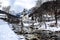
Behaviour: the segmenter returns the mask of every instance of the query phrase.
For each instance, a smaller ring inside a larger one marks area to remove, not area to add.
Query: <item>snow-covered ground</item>
[[[13,30],[9,27],[8,23],[2,20],[0,20],[0,40],[25,40],[25,37],[22,35],[16,35]],[[56,27],[50,27],[49,24],[55,23],[55,21],[47,22],[45,22],[47,27],[48,28],[45,28],[45,24],[43,22],[42,25],[40,28],[38,25],[40,25],[38,22],[34,23],[35,26],[38,27],[39,30],[49,30],[54,32],[55,31],[60,31],[60,21],[58,19],[58,26]],[[25,27],[28,27],[32,25],[32,23],[28,23],[30,22],[26,23],[23,23]],[[28,30],[30,29],[25,29]],[[37,26],[36,26],[36,25],[37,25]]]
[[[43,26],[39,27],[40,24],[37,22],[35,24],[34,22],[35,28],[38,28],[38,30],[49,30],[55,32],[56,31],[60,31],[60,21],[58,19],[58,24],[56,28],[56,26],[52,27],[50,27],[50,24],[54,24],[55,22],[56,21],[45,22],[46,24],[46,28],[44,23],[41,24]],[[32,23],[23,23],[25,24],[23,25],[28,27],[32,25]]]
[[[0,40],[18,40],[18,36],[10,29],[8,24],[6,24],[8,23],[2,20],[0,20]]]
[[[47,22],[45,22],[47,27],[45,29],[45,24],[41,25],[43,26],[39,28],[42,30],[49,30],[55,32],[56,31],[60,31],[60,21],[58,19],[58,24],[56,28],[56,26],[52,27],[48,26],[51,24],[55,23],[55,21]]]

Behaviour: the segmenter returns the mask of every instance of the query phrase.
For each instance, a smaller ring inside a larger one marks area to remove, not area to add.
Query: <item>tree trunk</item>
[[[56,22],[55,24],[57,27],[57,10],[56,5],[57,7],[57,0],[56,1],[56,3],[53,4],[55,4],[54,9],[55,18]]]
[[[21,19],[21,33],[23,33],[24,32],[23,27],[24,27],[23,22]]]
[[[55,13],[55,17],[56,23],[55,24],[57,27],[57,10],[56,9],[54,15]]]

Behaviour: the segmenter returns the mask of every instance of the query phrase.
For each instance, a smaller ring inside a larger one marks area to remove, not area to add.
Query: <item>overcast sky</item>
[[[2,6],[5,6],[3,7],[11,5],[11,10],[14,10],[18,12],[23,10],[24,8],[29,9],[35,6],[36,2],[36,0],[0,0],[1,3],[2,1]]]

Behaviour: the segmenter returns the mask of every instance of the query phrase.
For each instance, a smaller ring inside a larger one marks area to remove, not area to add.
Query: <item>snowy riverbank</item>
[[[10,29],[8,24],[6,24],[8,23],[2,20],[0,20],[0,40],[18,40],[18,36]]]

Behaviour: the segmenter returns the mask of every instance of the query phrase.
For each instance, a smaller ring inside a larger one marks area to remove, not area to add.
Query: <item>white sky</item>
[[[19,12],[23,10],[25,8],[26,9],[30,9],[35,6],[37,0],[0,0],[1,3],[2,1],[2,7],[9,6],[10,5],[11,6],[11,10],[14,10],[15,12]],[[44,2],[49,0],[42,0]],[[1,8],[0,7],[0,9],[1,9]]]
[[[1,3],[2,1],[2,6],[5,6],[3,7],[11,5],[11,10],[14,10],[18,12],[18,11],[22,11],[23,9],[24,8],[29,9],[35,6],[36,2],[36,0],[0,0]]]
[[[10,5],[9,0],[8,1],[6,0],[0,0],[1,3],[2,1],[2,4],[1,4],[3,7],[8,6]]]
[[[14,5],[18,5],[19,6],[20,5],[25,8],[29,9],[33,7],[35,4],[34,0],[16,0],[14,4]]]

